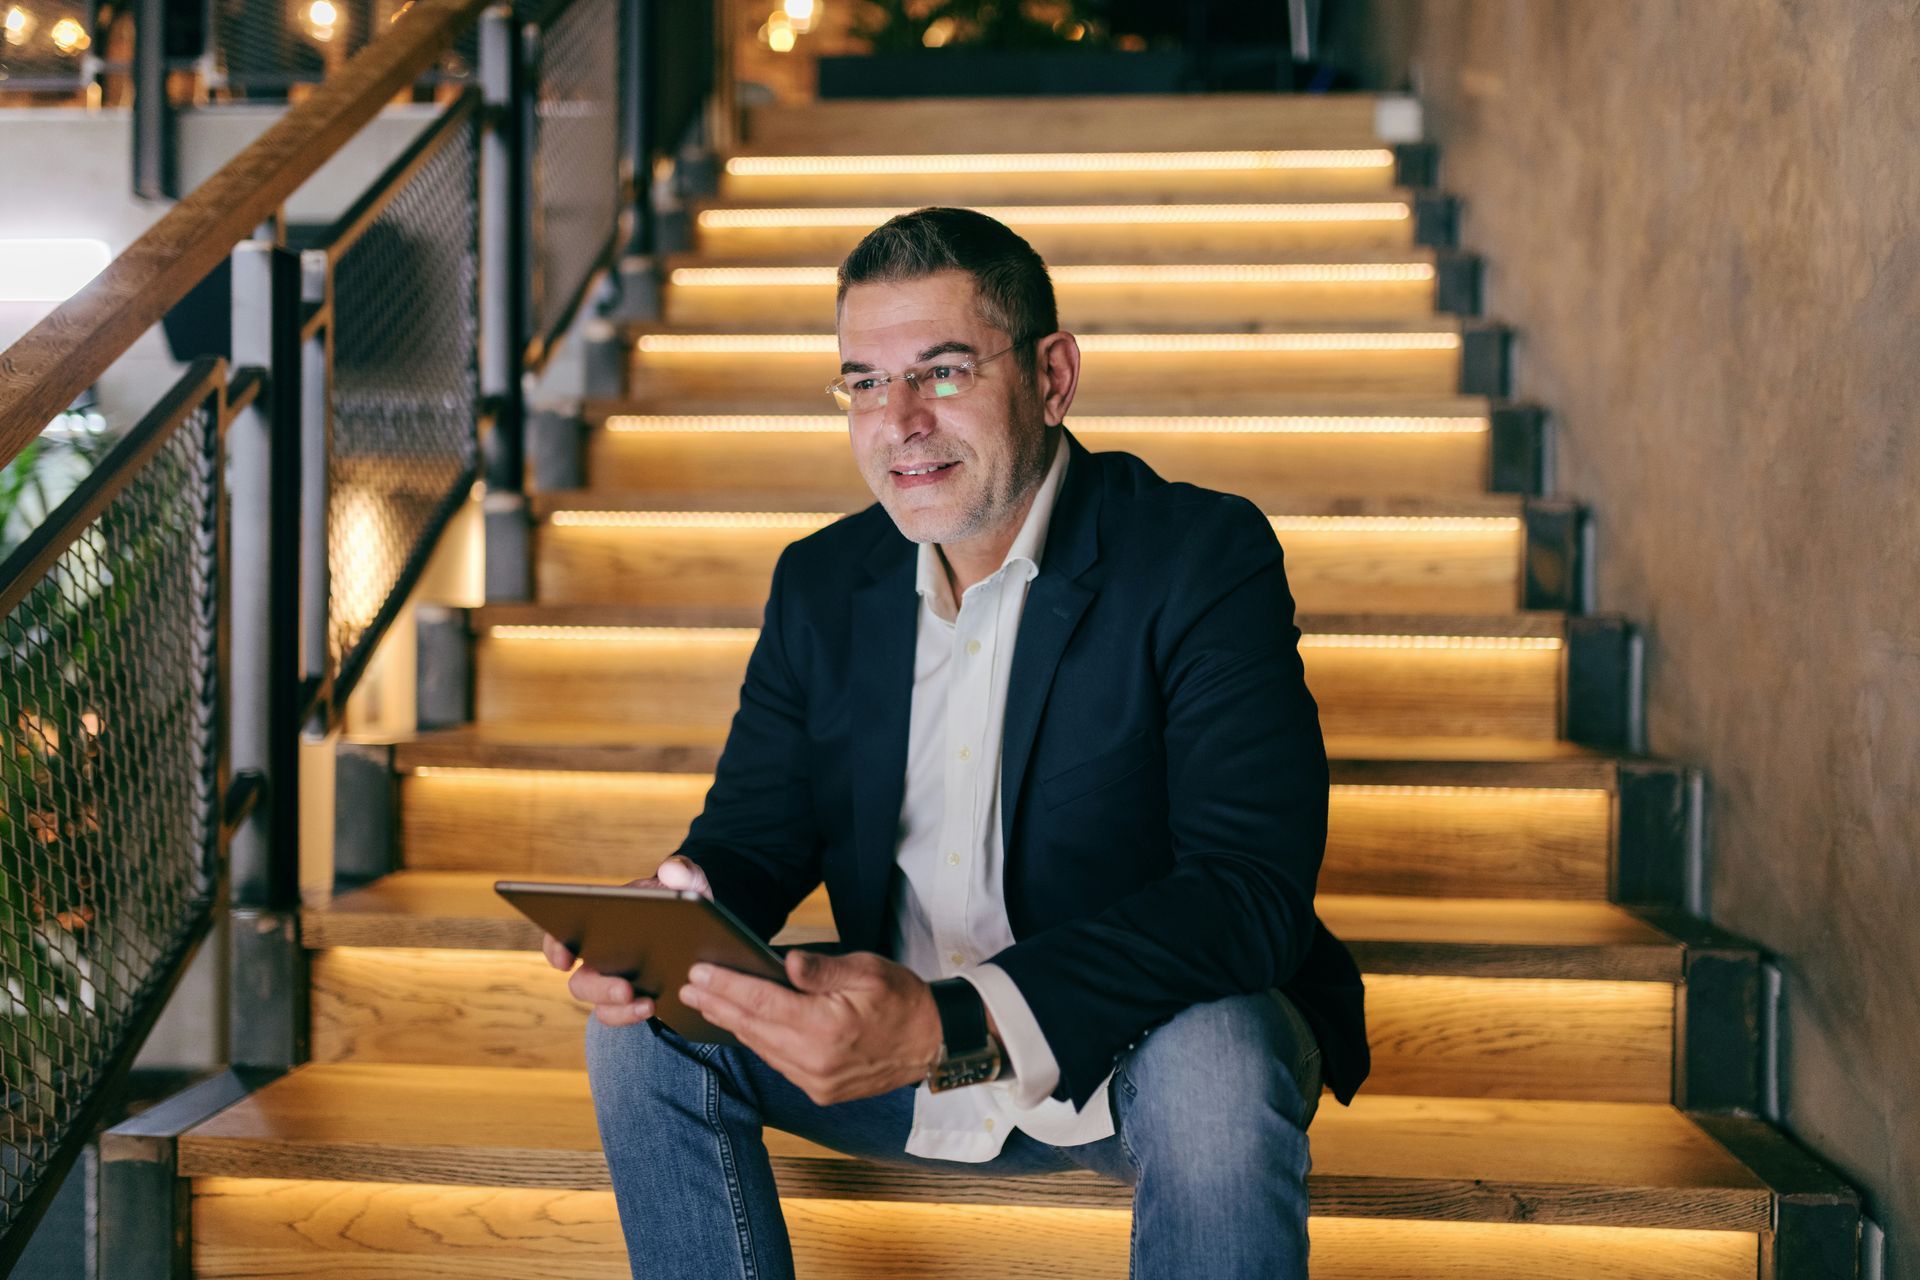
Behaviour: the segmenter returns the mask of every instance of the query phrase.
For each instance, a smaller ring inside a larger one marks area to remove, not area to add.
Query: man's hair
[[[1024,239],[994,218],[965,208],[929,207],[896,216],[866,235],[839,266],[836,307],[843,302],[850,285],[910,281],[948,270],[963,271],[974,280],[979,317],[1004,331],[1019,348],[1017,357],[1030,372],[1036,359],[1031,343],[1059,328],[1053,287],[1043,260]]]

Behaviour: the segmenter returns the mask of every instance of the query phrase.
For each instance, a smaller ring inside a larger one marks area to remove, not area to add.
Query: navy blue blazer
[[[1294,1000],[1318,1037],[1326,1085],[1346,1104],[1369,1071],[1361,978],[1348,950],[1319,921],[1312,905],[1326,838],[1329,776],[1316,705],[1304,681],[1292,600],[1271,523],[1245,498],[1166,481],[1129,453],[1091,453],[1069,434],[1070,460],[1017,636],[1004,723],[1001,808],[1006,904],[1015,944],[992,958],[1019,986],[1061,1067],[1056,1095],[1081,1108],[1140,1034],[1194,1004],[1278,986]],[[782,553],[714,783],[679,852],[703,867],[720,901],[766,938],[824,879],[843,950],[888,951],[889,900],[904,787],[917,622],[916,549],[877,503],[791,545]]]

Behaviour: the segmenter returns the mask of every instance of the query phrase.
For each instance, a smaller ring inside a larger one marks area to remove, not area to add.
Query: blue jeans
[[[1119,1058],[1110,1092],[1116,1135],[1080,1146],[1053,1147],[1015,1130],[996,1159],[975,1165],[907,1156],[914,1087],[854,1102],[821,1107],[747,1049],[689,1042],[655,1022],[614,1030],[590,1019],[586,1046],[595,1107],[635,1278],[789,1280],[794,1275],[790,1244],[761,1132],[764,1124],[874,1163],[996,1176],[1034,1175],[1086,1168],[1134,1187],[1130,1274],[1136,1280],[1201,1276],[1304,1280],[1308,1273],[1308,1129],[1321,1089],[1320,1049],[1293,1004],[1277,991],[1198,1004],[1150,1031]]]

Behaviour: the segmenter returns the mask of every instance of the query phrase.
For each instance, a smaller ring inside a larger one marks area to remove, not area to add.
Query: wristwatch
[[[985,1005],[979,991],[965,979],[949,978],[929,983],[941,1024],[942,1043],[938,1055],[930,1067],[925,1081],[931,1093],[997,1080],[1004,1063],[999,1046],[990,1033]]]

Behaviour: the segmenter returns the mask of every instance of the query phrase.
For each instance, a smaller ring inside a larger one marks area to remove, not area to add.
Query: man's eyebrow
[[[915,364],[943,355],[952,354],[961,354],[972,355],[977,354],[977,349],[969,343],[958,340],[948,340],[923,349],[915,358]],[[875,367],[860,361],[843,361],[839,371],[843,374],[877,372]]]

